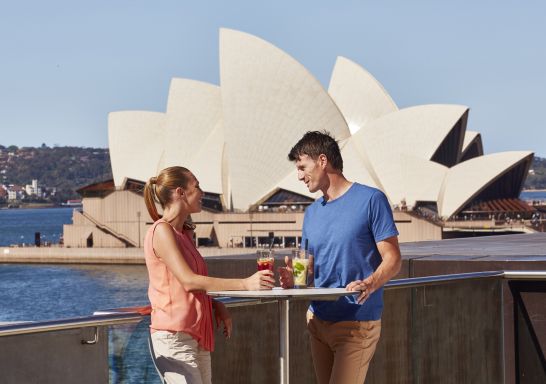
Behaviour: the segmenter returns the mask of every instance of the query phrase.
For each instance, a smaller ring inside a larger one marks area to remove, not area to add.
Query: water
[[[15,321],[31,321],[91,315],[96,310],[147,304],[147,291],[148,278],[145,266],[89,265],[38,265],[0,264],[0,322]],[[43,209],[8,209],[0,210],[0,246],[21,243],[34,244],[34,232],[41,232],[42,241],[58,242],[63,230],[63,225],[71,223],[73,210],[69,208],[45,208]]]
[[[91,315],[94,311],[106,309],[148,304],[147,291],[148,278],[145,266],[89,265],[38,265],[0,264],[0,322],[48,320],[62,318]]]
[[[0,246],[7,246],[15,244],[34,244],[34,240],[35,232],[40,232],[42,242],[58,243],[63,230],[63,224],[72,224],[72,208],[44,208],[42,209],[0,209]]]
[[[520,194],[520,198],[523,200],[529,200],[534,201],[532,200],[546,201],[546,191],[524,191]]]

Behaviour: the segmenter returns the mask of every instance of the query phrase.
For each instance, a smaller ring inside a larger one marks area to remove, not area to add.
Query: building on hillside
[[[113,180],[82,188],[83,213],[75,213],[73,226],[65,226],[65,245],[140,246],[146,225],[149,221],[139,189],[144,182],[167,166],[182,165],[191,169],[198,178],[214,208],[209,207],[193,218],[198,225],[196,242],[200,244],[251,246],[262,243],[265,234],[283,238],[278,244],[298,244],[303,208],[319,196],[310,193],[297,178],[294,165],[286,159],[290,149],[306,131],[325,130],[333,134],[339,142],[344,160],[344,173],[348,179],[381,189],[391,202],[404,241],[441,239],[444,223],[470,211],[483,219],[491,220],[490,206],[497,212],[503,206],[513,210],[522,208],[518,197],[533,158],[532,151],[516,151],[484,155],[481,134],[466,130],[469,108],[461,105],[423,105],[400,109],[378,81],[363,68],[346,58],[338,58],[327,90],[299,63],[280,49],[252,35],[224,28],[220,32],[220,86],[187,79],[172,78],[165,112],[139,111],[111,112],[108,119],[109,143]]]
[[[7,190],[8,194],[8,200],[13,201],[21,200],[25,197],[26,193],[24,188],[22,186],[16,185],[9,185]]]
[[[25,187],[26,194],[29,196],[38,196],[42,197],[42,188],[38,186],[38,180],[34,179],[33,179],[31,183],[32,184],[27,184]]]

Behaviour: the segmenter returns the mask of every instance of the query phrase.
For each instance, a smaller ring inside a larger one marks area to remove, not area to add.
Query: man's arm
[[[357,300],[358,303],[362,303],[374,292],[385,284],[392,278],[397,275],[401,267],[401,255],[397,236],[393,236],[377,243],[377,248],[383,260],[375,272],[364,280],[357,280],[352,282],[347,285],[346,289],[350,291],[362,291]]]

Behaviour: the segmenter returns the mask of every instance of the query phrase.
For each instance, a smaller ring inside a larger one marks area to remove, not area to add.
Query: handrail
[[[6,336],[72,329],[87,327],[109,326],[114,325],[134,323],[141,321],[144,316],[150,313],[149,306],[140,306],[107,310],[98,312],[91,316],[47,321],[18,323],[0,326],[0,336]],[[522,280],[546,280],[546,271],[530,271],[490,271],[420,277],[392,280],[385,285],[385,290],[412,288],[466,281],[489,279]],[[260,299],[222,298],[217,298],[229,307],[233,307],[263,304],[268,301]]]
[[[91,316],[87,316],[46,321],[30,322],[21,322],[0,326],[0,337],[24,334],[36,333],[91,327],[108,326],[135,323],[140,322],[144,316],[149,315],[151,310],[150,306],[139,306],[135,307],[121,308],[98,311]],[[236,307],[250,305],[264,304],[266,301],[258,299],[223,298],[215,300],[220,300],[228,307]]]
[[[503,274],[505,279],[514,280],[546,280],[546,271],[504,271]]]
[[[227,307],[236,307],[252,305],[262,304],[275,301],[274,299],[270,300],[266,300],[259,298],[242,298],[222,297],[218,297],[213,300],[220,301]],[[142,316],[151,315],[151,305],[145,306],[126,307],[120,308],[106,309],[94,312],[94,315],[102,315],[118,313],[136,313]]]
[[[140,322],[142,318],[141,314],[128,312],[129,313],[113,313],[101,315],[88,316],[63,319],[46,321],[17,323],[8,325],[0,326],[0,336],[7,336],[63,330],[76,329],[86,327],[95,327],[134,323]]]
[[[137,243],[125,235],[117,232],[112,228],[100,222],[93,217],[87,213],[83,211],[79,213],[92,222],[98,229],[108,233],[115,237],[119,240],[123,242],[127,245],[129,245],[133,247],[137,247]]]
[[[491,278],[499,278],[507,280],[546,280],[546,271],[534,271],[525,270],[521,271],[491,271],[475,272],[456,274],[440,275],[421,277],[409,278],[392,280],[385,284],[384,289],[387,290],[405,288],[413,288],[433,285],[437,285],[451,283],[461,281],[481,280]]]
[[[392,280],[385,284],[384,289],[387,290],[407,288],[413,288],[433,285],[446,284],[464,280],[464,281],[477,280],[492,278],[504,278],[504,271],[487,271],[485,272],[476,272],[456,274],[443,275],[409,278]]]

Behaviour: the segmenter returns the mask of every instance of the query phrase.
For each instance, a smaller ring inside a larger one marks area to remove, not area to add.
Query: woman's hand
[[[254,275],[253,275],[243,280],[243,285],[246,290],[264,290],[273,289],[275,281],[273,276],[273,272],[266,270],[256,272]]]
[[[229,312],[223,303],[219,301],[213,300],[214,313],[216,328],[217,330],[223,323],[223,333],[228,340],[231,336],[232,332],[232,320],[231,316]]]

